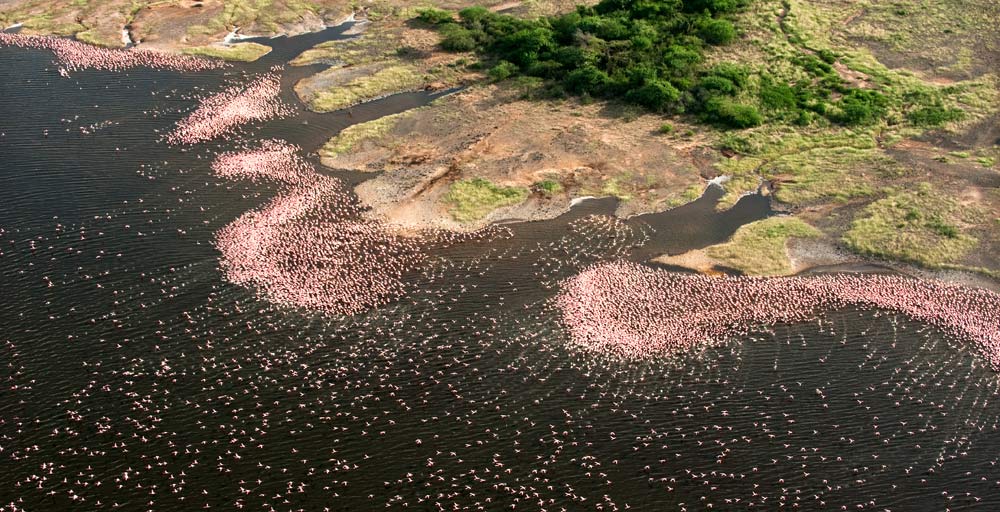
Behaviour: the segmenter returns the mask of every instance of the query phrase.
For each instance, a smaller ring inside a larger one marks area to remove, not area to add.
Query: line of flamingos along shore
[[[905,315],[972,343],[995,369],[1000,369],[1000,294],[936,281],[884,275],[846,274],[788,278],[708,277],[673,273],[619,260],[592,266],[564,282],[553,303],[575,346],[628,358],[638,358],[675,353],[745,335],[766,325],[813,320],[829,309],[849,307],[886,310]],[[341,180],[318,173],[301,155],[301,148],[277,139],[241,144],[241,150],[219,153],[211,167],[220,178],[275,182],[283,189],[273,201],[242,216],[216,233],[222,271],[229,281],[254,287],[262,297],[277,303],[340,315],[354,314],[394,301],[408,293],[405,272],[426,262],[429,248],[510,234],[505,228],[492,227],[469,234],[430,230],[416,237],[398,235],[388,226],[363,216],[364,209]],[[168,144],[189,145],[232,136],[241,125],[292,115],[295,110],[279,100],[281,68],[275,68],[243,85],[233,86],[206,98],[164,138]],[[184,72],[202,71],[226,66],[216,60],[137,49],[105,49],[62,38],[0,33],[0,45],[52,50],[64,74],[84,69],[119,71],[143,67]]]

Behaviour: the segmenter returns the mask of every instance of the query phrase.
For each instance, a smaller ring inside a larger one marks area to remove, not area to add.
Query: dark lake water
[[[208,166],[223,145],[209,143],[182,150],[159,139],[205,95],[296,54],[307,42],[285,40],[267,62],[193,76],[144,70],[121,74],[83,71],[63,79],[47,52],[0,48],[0,491],[0,510],[368,510],[403,507],[416,510],[778,510],[1000,510],[998,377],[981,359],[936,331],[894,315],[846,310],[831,312],[819,323],[785,326],[686,357],[625,364],[573,349],[549,302],[560,282],[593,262],[698,248],[726,239],[739,225],[771,214],[765,198],[748,196],[729,212],[714,212],[718,191],[671,212],[619,222],[589,216],[612,211],[608,200],[587,201],[554,221],[511,225],[512,238],[443,249],[412,277],[414,290],[403,299],[363,315],[334,318],[273,306],[221,278],[214,232],[274,195],[273,189],[217,179]],[[426,103],[433,95],[413,92],[329,115],[308,114],[243,129],[244,138],[280,137],[312,150],[345,126]]]

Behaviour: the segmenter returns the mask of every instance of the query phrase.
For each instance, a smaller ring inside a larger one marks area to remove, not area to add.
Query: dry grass
[[[740,227],[729,242],[707,248],[705,254],[727,266],[749,275],[787,275],[793,271],[787,252],[787,241],[792,238],[811,238],[820,236],[820,232],[812,226],[795,217],[773,217],[751,223]]]
[[[497,208],[519,204],[527,198],[529,190],[519,187],[499,186],[487,180],[480,178],[457,181],[452,184],[444,199],[448,205],[448,211],[454,219],[460,222],[472,222],[482,219]]]
[[[426,82],[425,77],[414,68],[406,65],[392,65],[380,69],[370,76],[358,77],[346,83],[327,90],[320,91],[309,102],[309,108],[317,112],[331,112],[376,99],[395,93],[414,90],[422,88]]]
[[[976,238],[965,233],[965,226],[976,221],[982,215],[978,208],[969,208],[934,191],[930,185],[925,183],[914,191],[903,191],[892,194],[869,205],[853,222],[850,229],[844,236],[844,241],[849,248],[860,253],[890,259],[906,261],[931,267],[959,263],[979,242]]]
[[[332,160],[351,151],[357,146],[365,141],[380,139],[390,132],[402,118],[413,115],[415,110],[409,111],[382,117],[374,120],[356,124],[348,127],[343,130],[336,136],[332,138],[321,148],[319,152],[325,163],[332,162]]]
[[[255,61],[272,51],[270,47],[256,43],[250,42],[241,42],[228,45],[214,45],[190,48],[183,50],[185,54],[202,56],[227,60],[231,61],[250,62]]]

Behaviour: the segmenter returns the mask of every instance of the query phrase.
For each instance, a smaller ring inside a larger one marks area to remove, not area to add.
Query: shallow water
[[[699,248],[726,239],[740,224],[771,214],[764,199],[750,195],[729,212],[714,212],[715,191],[690,206],[621,223],[599,215],[613,211],[613,200],[588,200],[555,221],[510,225],[512,237],[437,250],[427,268],[414,269],[408,297],[355,318],[332,318],[273,306],[222,279],[212,236],[241,213],[265,203],[274,190],[215,178],[209,168],[213,154],[228,145],[211,143],[181,151],[158,140],[203,97],[255,68],[183,76],[168,72],[80,73],[62,79],[46,52],[0,49],[0,379],[0,503],[29,510],[192,510],[196,509],[363,510],[405,505],[418,509],[639,510],[774,509],[781,505],[803,509],[996,510],[1000,506],[997,377],[972,351],[935,331],[894,315],[837,310],[816,324],[785,326],[680,359],[620,363],[572,348],[549,302],[560,282],[595,261]],[[310,150],[344,126],[419,105],[428,99],[420,94],[393,97],[345,112],[297,117],[244,128],[245,138],[279,136]]]

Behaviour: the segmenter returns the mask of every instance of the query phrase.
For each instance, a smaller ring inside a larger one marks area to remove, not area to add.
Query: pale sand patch
[[[797,274],[816,267],[839,265],[864,262],[864,260],[837,247],[828,241],[817,238],[791,238],[786,245],[786,249],[793,274]]]
[[[654,262],[684,268],[708,275],[717,275],[722,273],[715,268],[723,264],[710,256],[702,249],[696,249],[677,255],[663,255],[651,260]]]

